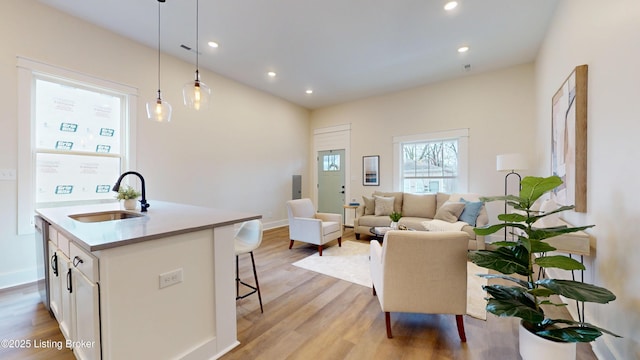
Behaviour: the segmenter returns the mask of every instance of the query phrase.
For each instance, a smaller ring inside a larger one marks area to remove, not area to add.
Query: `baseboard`
[[[274,229],[276,228],[288,226],[288,220],[286,219],[282,219],[284,220],[279,220],[267,222],[263,222],[263,229],[265,230]]]
[[[10,288],[30,283],[37,281],[36,267],[28,269],[26,269],[10,272],[0,274],[0,289]]]
[[[3,294],[16,291],[27,290],[35,289],[37,286],[38,282],[34,281],[33,282],[29,282],[17,285],[7,287],[3,288],[0,288],[0,296]]]

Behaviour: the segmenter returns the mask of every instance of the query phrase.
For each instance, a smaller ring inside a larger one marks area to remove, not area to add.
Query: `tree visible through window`
[[[324,155],[323,158],[323,170],[326,171],[340,171],[340,154],[331,154],[329,155]]]
[[[458,159],[459,155],[457,139],[405,143],[401,143],[402,158],[401,173],[402,191],[413,193],[429,193],[444,192],[451,193],[457,191],[457,179],[459,174],[458,167]]]

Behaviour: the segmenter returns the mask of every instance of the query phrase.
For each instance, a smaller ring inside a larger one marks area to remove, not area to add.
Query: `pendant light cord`
[[[160,78],[161,74],[160,73],[160,61],[161,55],[160,46],[161,42],[160,38],[161,34],[161,25],[160,27],[161,17],[160,13],[161,11],[161,4],[164,0],[158,0],[158,71],[158,99],[160,99],[160,88],[161,90]]]
[[[199,0],[196,0],[196,71],[200,70],[199,69]]]

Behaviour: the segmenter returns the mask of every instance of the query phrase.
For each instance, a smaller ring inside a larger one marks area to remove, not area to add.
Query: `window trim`
[[[123,163],[123,169],[136,168],[136,154],[135,149],[138,90],[133,87],[63,68],[47,64],[34,60],[18,56],[17,60],[18,84],[18,144],[17,158],[18,168],[17,235],[25,235],[34,233],[35,195],[34,196],[35,180],[34,168],[35,160],[35,135],[33,131],[35,120],[33,116],[34,104],[32,95],[36,76],[40,75],[49,78],[58,78],[64,81],[78,82],[90,86],[123,94],[127,98],[125,111],[128,116],[128,133],[123,140],[125,155]]]
[[[468,192],[469,164],[469,147],[468,145],[469,131],[468,127],[463,129],[458,129],[428,133],[399,136],[393,136],[393,188],[397,191],[403,191],[401,174],[402,170],[403,155],[402,150],[402,143],[408,143],[423,142],[454,139],[458,139],[458,150],[459,154],[458,163],[458,192],[463,193]]]

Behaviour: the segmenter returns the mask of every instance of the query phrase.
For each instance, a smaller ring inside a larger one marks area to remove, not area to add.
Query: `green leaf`
[[[586,225],[588,226],[572,227],[564,227],[542,228],[533,228],[529,231],[527,231],[528,236],[533,239],[543,240],[564,234],[571,233],[584,230],[592,227],[595,225]]]
[[[521,236],[523,237],[519,237],[519,241],[521,245],[522,249],[517,249],[522,252],[521,257],[520,255],[521,258],[526,257],[527,262],[531,253],[531,242],[529,238],[525,237]]]
[[[517,246],[518,243],[514,241],[498,241],[496,242],[492,242],[491,244],[492,246],[501,247],[513,247]]]
[[[563,307],[568,305],[564,303],[555,303],[549,300],[542,300],[544,301],[539,301],[539,305],[550,305],[558,307]]]
[[[583,326],[579,327],[568,327],[539,331],[534,334],[550,340],[573,343],[571,342],[589,342],[593,341],[603,334],[597,329],[590,327]]]
[[[577,260],[561,255],[555,255],[553,256],[548,256],[540,257],[535,259],[535,263],[540,266],[546,268],[557,268],[565,270],[586,270],[585,266]]]
[[[530,208],[533,203],[543,195],[557,187],[563,183],[561,179],[557,176],[552,176],[544,178],[540,177],[526,176],[528,177],[523,178],[521,182],[520,198],[525,200],[523,205],[526,204],[525,208]]]
[[[513,223],[522,223],[526,221],[528,217],[525,215],[517,213],[510,213],[508,214],[502,214],[498,215],[498,219],[502,221]]]
[[[530,292],[529,293],[538,297],[548,297],[555,294],[553,291],[545,288],[543,288],[539,287],[528,291]]]
[[[544,320],[544,313],[541,309],[537,307],[531,296],[527,293],[525,289],[518,287],[511,287],[499,285],[490,285],[482,287],[493,297],[488,300],[486,308],[487,311],[501,317],[518,317],[531,322],[538,323]]]
[[[530,239],[531,247],[531,253],[541,253],[548,252],[556,250],[556,248],[552,246],[545,242],[538,240],[534,240]]]
[[[573,320],[563,319],[545,319],[544,324],[548,327],[554,326],[557,324],[568,324],[568,325],[584,327],[595,329],[604,333],[620,338],[621,336],[607,330],[594,325],[589,323],[579,322]]]
[[[500,224],[496,224],[482,227],[476,227],[472,230],[478,235],[482,235],[483,236],[492,234],[499,231],[506,226],[508,226],[504,223],[498,223]]]
[[[513,252],[508,248],[503,247],[493,251],[487,250],[482,250],[470,251],[467,258],[478,266],[497,271],[503,274],[511,274],[516,273],[521,275],[528,276],[529,271],[528,262],[522,260],[513,254]]]
[[[500,274],[476,274],[480,277],[488,279],[495,279],[495,278],[507,280],[515,283],[527,289],[532,289],[534,286],[534,284],[522,279],[506,275]]]
[[[532,223],[539,220],[539,219],[558,213],[574,209],[576,207],[572,205],[568,206],[561,206],[554,210],[553,211],[545,212],[544,213],[539,211],[535,212],[538,214],[531,217],[532,221]]]
[[[543,279],[536,281],[536,284],[551,290],[562,296],[579,301],[590,302],[605,304],[616,299],[616,296],[610,291],[604,288],[590,284],[569,280]]]

